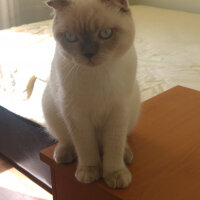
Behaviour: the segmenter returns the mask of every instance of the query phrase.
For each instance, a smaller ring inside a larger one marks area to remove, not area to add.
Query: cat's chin
[[[92,60],[89,59],[84,62],[78,62],[76,63],[80,66],[92,68],[98,67],[102,65],[104,63],[100,62],[99,62]]]
[[[99,63],[92,61],[88,61],[86,66],[91,67],[92,68],[97,67],[101,65],[101,63]]]

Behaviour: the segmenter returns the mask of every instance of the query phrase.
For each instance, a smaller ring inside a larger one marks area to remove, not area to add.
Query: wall
[[[189,12],[200,13],[200,0],[130,0],[131,5],[132,4],[136,4],[147,5],[160,7],[165,8],[179,10],[187,11]]]
[[[15,24],[14,3],[14,1],[13,0],[9,0],[5,1],[6,0],[0,0],[0,29],[6,27],[10,27],[8,26],[13,25]]]
[[[18,7],[16,15],[17,19],[16,25],[18,25],[26,23],[34,22],[43,20],[51,18],[50,17],[50,12],[49,8],[45,5],[44,0],[15,0],[17,6],[15,7]]]
[[[50,9],[43,3],[47,0],[0,0],[0,29],[7,28],[11,26],[17,26],[23,24],[45,20],[51,18],[50,12],[51,13]]]

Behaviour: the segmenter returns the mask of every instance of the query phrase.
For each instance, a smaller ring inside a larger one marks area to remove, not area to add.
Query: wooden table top
[[[114,196],[118,199],[129,200],[200,200],[200,92],[179,86],[177,86],[161,94],[146,101],[142,105],[142,110],[139,122],[129,139],[129,144],[131,145],[134,155],[134,159],[129,168],[133,176],[133,180],[129,187],[125,189],[117,190],[109,189],[101,180],[94,184],[98,187],[100,187]],[[46,149],[41,152],[41,159],[48,164],[52,166],[57,166],[52,157],[55,146]],[[74,164],[70,164],[62,165],[70,176],[74,177],[76,163]]]

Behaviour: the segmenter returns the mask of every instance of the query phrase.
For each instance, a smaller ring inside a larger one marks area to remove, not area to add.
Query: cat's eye
[[[65,36],[68,42],[76,42],[78,39],[76,35],[72,33],[68,32],[66,32]]]
[[[112,29],[110,28],[106,28],[108,29],[101,30],[99,33],[99,37],[103,39],[109,39],[112,35]]]

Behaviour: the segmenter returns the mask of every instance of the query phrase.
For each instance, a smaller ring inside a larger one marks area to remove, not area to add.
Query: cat
[[[47,4],[54,9],[53,35],[56,41],[56,47],[51,69],[51,74],[44,93],[42,102],[44,115],[49,133],[57,139],[58,143],[54,153],[54,160],[58,163],[69,163],[78,158],[78,164],[75,175],[78,181],[85,183],[90,183],[103,177],[107,185],[112,188],[126,188],[130,183],[132,178],[131,174],[126,165],[132,161],[133,155],[131,150],[127,142],[127,136],[133,129],[139,116],[140,106],[140,95],[136,75],[137,62],[135,49],[133,45],[135,33],[134,24],[129,5],[127,0],[50,0]]]

